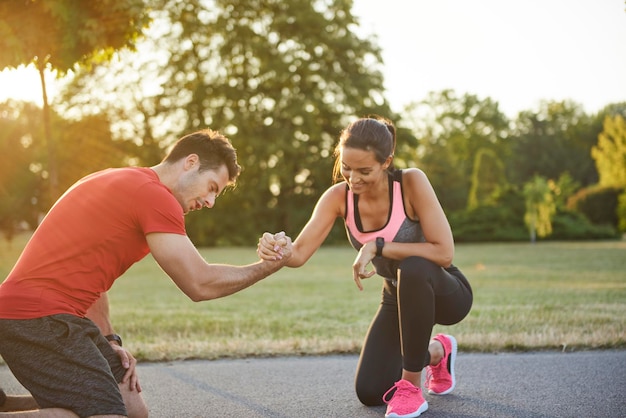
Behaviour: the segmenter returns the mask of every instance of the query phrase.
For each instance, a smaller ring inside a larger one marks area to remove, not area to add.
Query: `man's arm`
[[[114,330],[110,321],[109,310],[109,304],[108,295],[106,292],[101,294],[100,298],[90,307],[86,313],[86,317],[93,321],[98,327],[104,336],[114,334]],[[136,360],[133,355],[115,341],[110,341],[111,346],[120,358],[123,367],[127,369],[121,383],[127,384],[131,391],[142,392],[136,371]]]
[[[222,264],[210,264],[206,262],[186,235],[167,233],[152,233],[147,235],[147,241],[153,256],[163,270],[188,297],[194,301],[210,300],[230,295],[248,287],[254,284],[282,268],[291,256],[291,241],[289,237],[284,237],[279,244],[283,247],[283,253],[281,258],[275,261],[261,260],[255,263],[241,266]]]
[[[90,307],[86,313],[86,317],[93,321],[98,327],[103,335],[107,335],[114,334],[114,330],[110,321],[109,312],[109,308],[108,293],[102,293],[99,299]]]

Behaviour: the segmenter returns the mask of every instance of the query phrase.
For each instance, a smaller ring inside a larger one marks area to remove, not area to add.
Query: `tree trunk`
[[[49,190],[50,206],[55,202],[58,196],[58,173],[56,155],[56,144],[53,137],[51,127],[51,122],[50,107],[49,107],[46,87],[44,69],[45,71],[45,62],[37,63],[37,67],[39,72],[42,89],[43,103],[43,111],[44,133],[47,146],[48,158]]]

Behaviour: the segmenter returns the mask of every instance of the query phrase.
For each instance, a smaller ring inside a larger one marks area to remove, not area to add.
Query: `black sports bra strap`
[[[402,185],[402,171],[401,169],[397,169],[393,172],[392,176],[394,181],[397,181],[401,183]]]

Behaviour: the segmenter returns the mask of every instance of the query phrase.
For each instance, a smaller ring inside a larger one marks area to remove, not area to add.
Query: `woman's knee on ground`
[[[375,386],[375,382],[364,382],[360,383],[357,381],[355,385],[355,389],[357,397],[361,403],[367,406],[379,406],[384,404],[382,398],[383,392],[379,391],[381,390]]]

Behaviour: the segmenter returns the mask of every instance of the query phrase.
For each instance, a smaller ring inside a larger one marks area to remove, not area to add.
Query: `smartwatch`
[[[376,257],[382,257],[382,252],[385,242],[383,237],[377,237],[376,240]]]
[[[120,336],[116,334],[109,334],[111,335],[106,335],[105,337],[108,341],[112,341],[116,342],[119,346],[122,346],[122,340]]]

